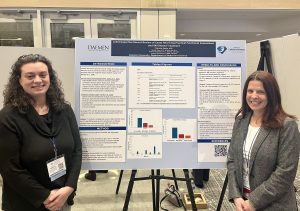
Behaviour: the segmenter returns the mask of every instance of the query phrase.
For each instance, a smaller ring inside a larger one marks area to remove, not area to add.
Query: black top
[[[48,127],[48,129],[49,127],[51,131],[52,125],[52,115],[50,109],[49,112],[46,114],[40,115],[40,116],[44,122]]]
[[[81,167],[81,159],[82,153],[81,142],[78,127],[72,108],[68,104],[62,112],[52,112],[51,121],[47,123],[43,117],[39,116],[33,107],[26,113],[20,113],[17,108],[9,106],[4,107],[0,112],[0,172],[3,178],[2,209],[7,211],[26,210],[46,210],[43,203],[53,189],[69,186],[76,189],[77,182]],[[54,149],[50,139],[54,136],[59,156],[64,153],[67,170],[67,174],[52,182],[50,180],[47,169],[46,162],[54,157]]]

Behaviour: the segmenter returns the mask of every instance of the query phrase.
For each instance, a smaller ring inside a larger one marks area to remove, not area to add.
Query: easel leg
[[[155,173],[153,169],[151,171],[151,175],[152,189],[152,197],[153,207],[153,211],[155,211],[156,206],[155,205],[155,177],[154,179]]]
[[[176,190],[179,190],[176,177],[175,172],[175,171],[176,170],[172,169],[172,174],[174,178],[174,181]]]
[[[118,194],[120,186],[121,180],[122,180],[123,170],[121,170],[120,173],[117,186],[116,190],[116,194]]]
[[[157,177],[156,182],[156,201],[155,206],[156,204],[156,209],[154,210],[159,211],[159,207],[160,195],[160,176],[159,178],[160,174],[160,169],[157,169],[156,174]]]
[[[127,211],[128,209],[129,202],[133,187],[134,183],[134,181],[137,170],[132,170],[131,176],[130,179],[128,186],[127,193],[126,192],[126,197],[123,209],[123,211]]]
[[[223,186],[219,200],[217,209],[216,210],[216,211],[220,211],[221,209],[222,204],[224,197],[228,182],[228,174],[226,174],[226,175]]]
[[[196,204],[195,205],[195,200],[193,191],[190,178],[189,177],[189,173],[188,169],[183,169],[184,175],[185,175],[186,183],[188,191],[192,206],[192,209],[193,211],[197,211]]]

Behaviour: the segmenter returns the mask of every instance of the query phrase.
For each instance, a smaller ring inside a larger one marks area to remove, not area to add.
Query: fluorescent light
[[[0,41],[20,41],[24,39],[21,38],[0,38]]]
[[[85,38],[83,37],[72,37],[72,40],[74,40],[78,38]]]

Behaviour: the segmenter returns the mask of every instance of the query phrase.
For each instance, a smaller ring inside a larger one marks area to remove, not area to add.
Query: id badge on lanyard
[[[50,180],[53,181],[57,179],[66,174],[66,168],[65,159],[64,155],[57,156],[57,150],[55,141],[54,137],[49,139],[51,140],[54,150],[55,156],[54,158],[47,161],[47,167]]]

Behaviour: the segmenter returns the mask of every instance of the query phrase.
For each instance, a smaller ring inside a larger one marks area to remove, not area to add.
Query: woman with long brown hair
[[[242,100],[242,106],[236,117],[233,129],[227,164],[229,184],[229,200],[235,203],[237,211],[269,210],[292,211],[297,210],[296,200],[293,183],[297,171],[300,146],[300,137],[297,123],[295,117],[285,112],[282,107],[279,87],[275,78],[270,73],[263,71],[256,71],[249,76],[246,81],[244,86]]]

